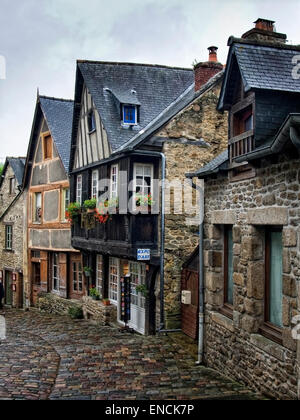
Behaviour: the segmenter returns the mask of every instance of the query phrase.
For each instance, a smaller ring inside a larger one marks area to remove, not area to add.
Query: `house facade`
[[[299,54],[299,47],[286,44],[286,35],[275,32],[274,22],[260,19],[256,22],[256,27],[239,38],[229,38],[230,49],[218,109],[229,111],[229,126],[228,149],[197,172],[188,174],[205,180],[204,239],[202,246],[205,284],[205,357],[207,364],[269,396],[287,399],[296,399],[300,397],[300,365],[299,316],[300,312],[299,287],[299,237],[300,115],[300,80],[294,77],[293,57]]]
[[[23,187],[27,194],[27,243],[26,252],[28,272],[26,278],[26,298],[29,304],[37,305],[40,293],[49,293],[62,298],[80,299],[85,293],[81,255],[71,247],[71,226],[66,217],[66,210],[70,201],[69,179],[68,175],[73,111],[73,101],[46,97],[38,95],[31,135],[25,167],[24,182]]]
[[[26,195],[22,190],[22,182],[25,162],[25,158],[20,157],[18,158],[8,157],[5,162],[1,179],[0,180],[0,241],[1,245],[0,252],[0,277],[4,285],[5,293],[4,304],[10,307],[18,308],[22,308],[24,303],[23,256],[24,243],[26,235],[25,216],[25,212],[24,208],[26,200]]]
[[[210,62],[200,63],[195,70],[137,64],[78,61],[75,92],[75,103],[71,155],[71,201],[85,207],[85,200],[96,199],[98,210],[91,213],[83,210],[72,226],[72,246],[83,253],[84,266],[89,266],[91,274],[86,287],[96,287],[102,299],[107,297],[115,310],[117,322],[124,323],[124,285],[130,277],[130,327],[143,334],[155,333],[158,329],[181,328],[181,265],[198,244],[198,229],[186,226],[183,196],[177,203],[170,185],[174,180],[184,183],[186,170],[195,170],[201,161],[205,163],[226,148],[227,117],[216,110],[223,74],[223,67],[216,59],[216,50],[213,46]],[[106,207],[110,217],[104,217]],[[181,214],[177,214],[178,207],[182,207]],[[172,200],[166,200],[167,191]]]

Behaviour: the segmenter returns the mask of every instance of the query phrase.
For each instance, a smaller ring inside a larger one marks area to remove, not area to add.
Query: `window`
[[[236,136],[253,129],[253,117],[252,106],[251,106],[244,109],[234,114],[233,127],[233,131],[234,131],[233,135]]]
[[[123,122],[126,124],[133,124],[133,125],[137,124],[137,107],[132,105],[123,105]]]
[[[233,302],[233,243],[232,226],[225,226],[224,231],[224,306],[232,310]]]
[[[91,133],[95,131],[96,130],[95,115],[94,111],[92,110],[90,110],[88,114],[88,127],[89,133]]]
[[[145,285],[146,283],[146,268],[145,264],[131,262],[130,264],[131,286],[131,304],[134,305],[138,306],[142,308],[145,308],[145,298],[141,293],[136,291],[136,286],[141,285]]]
[[[98,171],[93,171],[92,174],[91,194],[91,197],[94,199],[98,199]]]
[[[41,223],[42,215],[42,194],[39,192],[34,194],[34,199],[33,197],[34,202],[33,209],[33,222],[36,223]]]
[[[76,202],[80,204],[82,204],[82,175],[78,175],[77,177],[76,192]]]
[[[111,199],[119,197],[118,196],[118,165],[114,165],[112,166],[111,167],[111,173],[110,192],[110,197]]]
[[[13,229],[12,225],[6,225],[5,228],[5,249],[8,250],[12,250],[12,239]]]
[[[136,194],[146,196],[152,192],[153,167],[153,165],[149,164],[135,164],[134,173],[134,179],[135,185],[134,190]]]
[[[10,179],[9,177],[9,194],[12,195],[14,194],[15,190],[15,177],[11,177]]]
[[[55,291],[59,291],[59,254],[55,253],[53,255],[53,260],[52,269],[53,267],[52,278],[53,282],[52,283],[54,292]]]
[[[82,267],[82,263],[80,262],[74,262],[72,263],[73,281],[73,291],[76,292],[82,292],[83,290],[83,282]]]
[[[70,192],[69,188],[65,188],[62,190],[62,194],[61,205],[62,206],[61,213],[61,219],[62,221],[66,221],[66,212],[68,207],[70,203]]]
[[[283,270],[282,265],[282,230],[275,230],[271,229],[266,232],[266,276],[265,299],[265,321],[277,327],[282,328],[282,297],[283,293],[282,274]]]
[[[97,255],[97,261],[96,280],[96,288],[98,291],[102,300],[103,296],[103,256],[101,255]]]
[[[116,304],[118,299],[118,289],[119,269],[119,260],[116,258],[110,258],[109,263],[109,298],[112,302]]]
[[[52,159],[52,140],[51,135],[48,135],[43,138],[43,148],[44,160],[51,159]]]

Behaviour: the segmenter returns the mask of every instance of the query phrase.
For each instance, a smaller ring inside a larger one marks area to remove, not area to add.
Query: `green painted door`
[[[5,274],[5,304],[8,305],[12,305],[12,273],[8,271],[6,271]]]

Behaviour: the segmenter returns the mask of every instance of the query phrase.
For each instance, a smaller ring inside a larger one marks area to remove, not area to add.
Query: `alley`
[[[182,399],[241,398],[251,399],[256,397],[241,385],[237,384],[209,369],[196,366],[194,360],[179,344],[174,343],[168,336],[144,337],[137,334],[121,333],[116,327],[97,327],[86,321],[74,321],[68,318],[42,314],[36,311],[27,312],[19,311],[7,311],[5,315],[7,327],[7,339],[0,344],[0,399],[105,399],[109,400],[128,399],[164,400],[169,399]]]

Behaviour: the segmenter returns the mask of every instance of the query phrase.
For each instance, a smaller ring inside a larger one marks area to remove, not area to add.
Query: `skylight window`
[[[123,105],[123,121],[125,124],[129,124],[136,125],[137,123],[137,107],[132,105]]]

